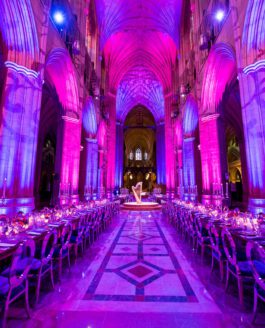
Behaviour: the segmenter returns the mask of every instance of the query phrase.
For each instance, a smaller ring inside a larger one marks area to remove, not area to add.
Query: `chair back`
[[[252,273],[256,283],[261,288],[265,291],[265,248],[261,246],[258,242],[248,242],[246,249],[247,256],[251,269],[252,269]]]
[[[209,230],[209,234],[211,245],[213,249],[219,252],[221,248],[222,242],[221,236],[219,231],[212,225]]]
[[[75,232],[78,238],[81,238],[83,236],[86,226],[86,215],[81,214],[79,219],[78,226]]]
[[[12,256],[12,258],[9,273],[9,283],[11,288],[15,288],[23,283],[27,277],[28,273],[30,270],[33,258],[34,258],[35,250],[35,244],[33,240],[31,239],[27,239],[27,240],[19,244],[18,248],[17,248]],[[23,262],[22,271],[21,269],[21,265],[19,265]]]
[[[53,254],[55,246],[57,243],[57,234],[56,230],[54,230],[49,232],[45,235],[45,236],[42,243],[41,252],[41,258],[42,264],[46,264],[50,262],[52,259]]]
[[[61,244],[63,249],[67,248],[69,245],[72,232],[72,225],[70,223],[66,223],[64,227],[63,228],[61,238]]]
[[[236,267],[237,265],[237,258],[236,245],[233,238],[231,234],[227,229],[223,229],[222,232],[222,240],[224,249],[227,259],[229,262],[231,264]]]

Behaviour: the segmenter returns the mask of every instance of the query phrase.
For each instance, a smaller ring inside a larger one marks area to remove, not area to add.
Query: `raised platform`
[[[136,202],[128,202],[121,205],[121,209],[133,211],[146,211],[159,210],[163,207],[158,203],[154,202],[143,202],[140,204],[139,204]]]

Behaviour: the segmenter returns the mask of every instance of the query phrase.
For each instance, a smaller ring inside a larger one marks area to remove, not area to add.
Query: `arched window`
[[[133,160],[134,156],[132,149],[129,154],[129,160]]]
[[[148,158],[148,154],[145,150],[144,155],[144,160],[146,161]]]
[[[140,148],[137,148],[135,152],[135,160],[137,161],[141,161],[142,159],[142,152]]]

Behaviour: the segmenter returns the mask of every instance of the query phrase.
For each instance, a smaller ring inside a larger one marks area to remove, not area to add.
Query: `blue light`
[[[64,14],[60,11],[56,11],[53,15],[53,20],[54,18],[55,23],[60,25],[64,23],[65,19],[65,18]]]
[[[225,17],[225,13],[224,10],[220,10],[222,9],[219,10],[215,13],[215,17],[217,21],[221,22],[224,18]]]

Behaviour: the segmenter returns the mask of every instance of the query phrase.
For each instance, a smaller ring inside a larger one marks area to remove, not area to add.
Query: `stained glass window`
[[[135,152],[135,160],[137,161],[141,161],[142,159],[142,152],[140,148],[137,148]]]

